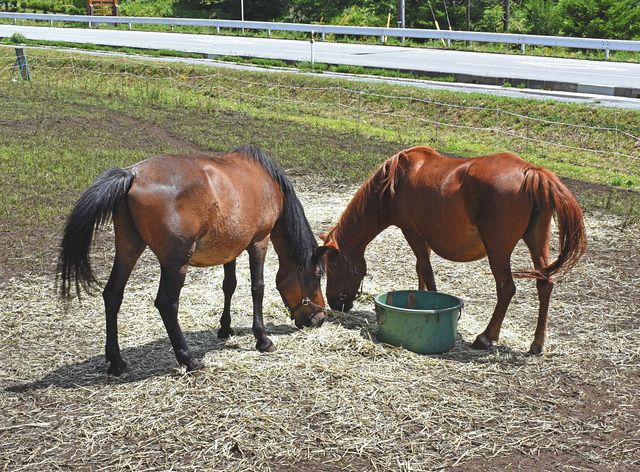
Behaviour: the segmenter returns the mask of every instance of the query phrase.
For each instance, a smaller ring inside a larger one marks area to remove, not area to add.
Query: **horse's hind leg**
[[[115,255],[114,262],[109,279],[103,291],[103,298],[105,306],[106,324],[106,337],[105,352],[106,358],[109,363],[108,373],[118,376],[127,368],[126,364],[122,359],[118,342],[117,323],[117,317],[122,301],[125,287],[136,262],[146,246],[135,227],[125,203],[120,206],[114,218],[115,242]]]
[[[236,272],[236,259],[224,265],[224,278],[223,282],[224,304],[223,312],[220,319],[220,324],[221,326],[217,334],[218,338],[223,339],[228,339],[229,337],[234,335],[234,330],[230,327],[231,321],[230,311],[231,299],[235,291],[237,285]]]
[[[540,269],[548,265],[549,261],[550,217],[546,217],[542,215],[538,215],[536,221],[532,224],[524,235],[523,239],[529,249],[535,269]],[[554,284],[553,278],[546,279],[537,279],[536,284],[539,302],[539,310],[537,324],[533,342],[530,347],[529,352],[533,354],[542,354],[546,333],[548,313],[550,299]]]
[[[479,334],[472,346],[475,348],[486,348],[491,346],[494,342],[498,341],[502,323],[508,307],[513,296],[515,295],[516,289],[512,274],[510,263],[510,258],[511,252],[503,251],[492,255],[488,250],[488,255],[491,271],[494,277],[496,285],[497,301],[495,308],[489,323],[483,333]]]
[[[426,289],[430,291],[437,291],[433,270],[430,260],[431,249],[422,238],[412,231],[403,229],[402,232],[416,257],[416,270],[418,277],[419,284],[418,289],[422,290]]]
[[[161,276],[159,289],[155,302],[155,306],[159,311],[171,342],[177,360],[179,364],[186,366],[188,371],[192,371],[205,367],[202,363],[194,358],[187,344],[180,327],[178,321],[179,296],[185,280],[188,265],[187,264],[188,256],[181,262],[173,261],[161,261]]]

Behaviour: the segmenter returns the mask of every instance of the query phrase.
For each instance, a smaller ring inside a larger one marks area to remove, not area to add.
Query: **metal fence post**
[[[16,62],[12,70],[12,79],[16,69],[18,69],[18,73],[15,81],[21,78],[30,81],[30,73],[27,60],[26,53],[24,48],[15,47],[16,58]]]
[[[311,33],[310,44],[310,50],[312,69],[315,61],[314,54],[314,32],[312,29]]]

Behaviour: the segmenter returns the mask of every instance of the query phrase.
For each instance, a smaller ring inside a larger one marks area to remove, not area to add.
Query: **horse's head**
[[[322,235],[325,245],[318,248],[317,253],[319,257],[324,256],[327,277],[326,296],[330,307],[334,310],[348,312],[353,306],[354,299],[358,297],[361,291],[362,281],[366,272],[366,263],[363,256],[358,257],[348,256],[340,251],[337,243],[334,239]]]
[[[285,304],[289,310],[291,318],[298,328],[309,327],[320,327],[323,323],[326,316],[324,299],[321,288],[321,278],[324,272],[324,264],[321,256],[313,255],[311,263],[307,268],[298,267],[291,272],[287,272],[280,268],[276,276],[277,288]]]

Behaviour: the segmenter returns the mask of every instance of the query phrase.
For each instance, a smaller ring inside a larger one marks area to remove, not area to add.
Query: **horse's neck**
[[[291,250],[291,246],[287,240],[286,232],[281,223],[277,222],[271,233],[271,241],[275,251],[277,253],[280,267],[284,270],[292,270],[297,267],[294,255]]]
[[[337,242],[341,251],[357,256],[364,255],[365,250],[369,243],[381,232],[391,224],[389,217],[389,209],[392,203],[390,200],[383,202],[376,201],[377,195],[370,194],[363,205],[349,205],[342,216],[339,224],[341,227],[336,236]]]

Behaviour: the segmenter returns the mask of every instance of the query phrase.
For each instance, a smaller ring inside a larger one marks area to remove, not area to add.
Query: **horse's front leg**
[[[274,352],[276,348],[272,341],[267,336],[262,315],[263,307],[264,285],[264,262],[267,250],[269,238],[267,236],[264,240],[254,244],[248,250],[250,266],[251,280],[251,289],[253,304],[253,324],[252,328],[256,341],[256,347],[259,352]]]
[[[229,337],[234,335],[234,331],[231,327],[231,318],[230,311],[231,299],[235,291],[237,285],[236,272],[236,259],[224,265],[224,278],[223,282],[224,304],[223,312],[220,319],[220,324],[221,326],[217,334],[218,338],[223,339],[228,339]]]
[[[413,231],[402,229],[403,234],[408,243],[415,255],[417,260],[416,265],[416,270],[419,282],[418,287],[419,290],[424,290],[425,288],[430,291],[437,291],[433,270],[430,260],[431,249],[421,237]]]

